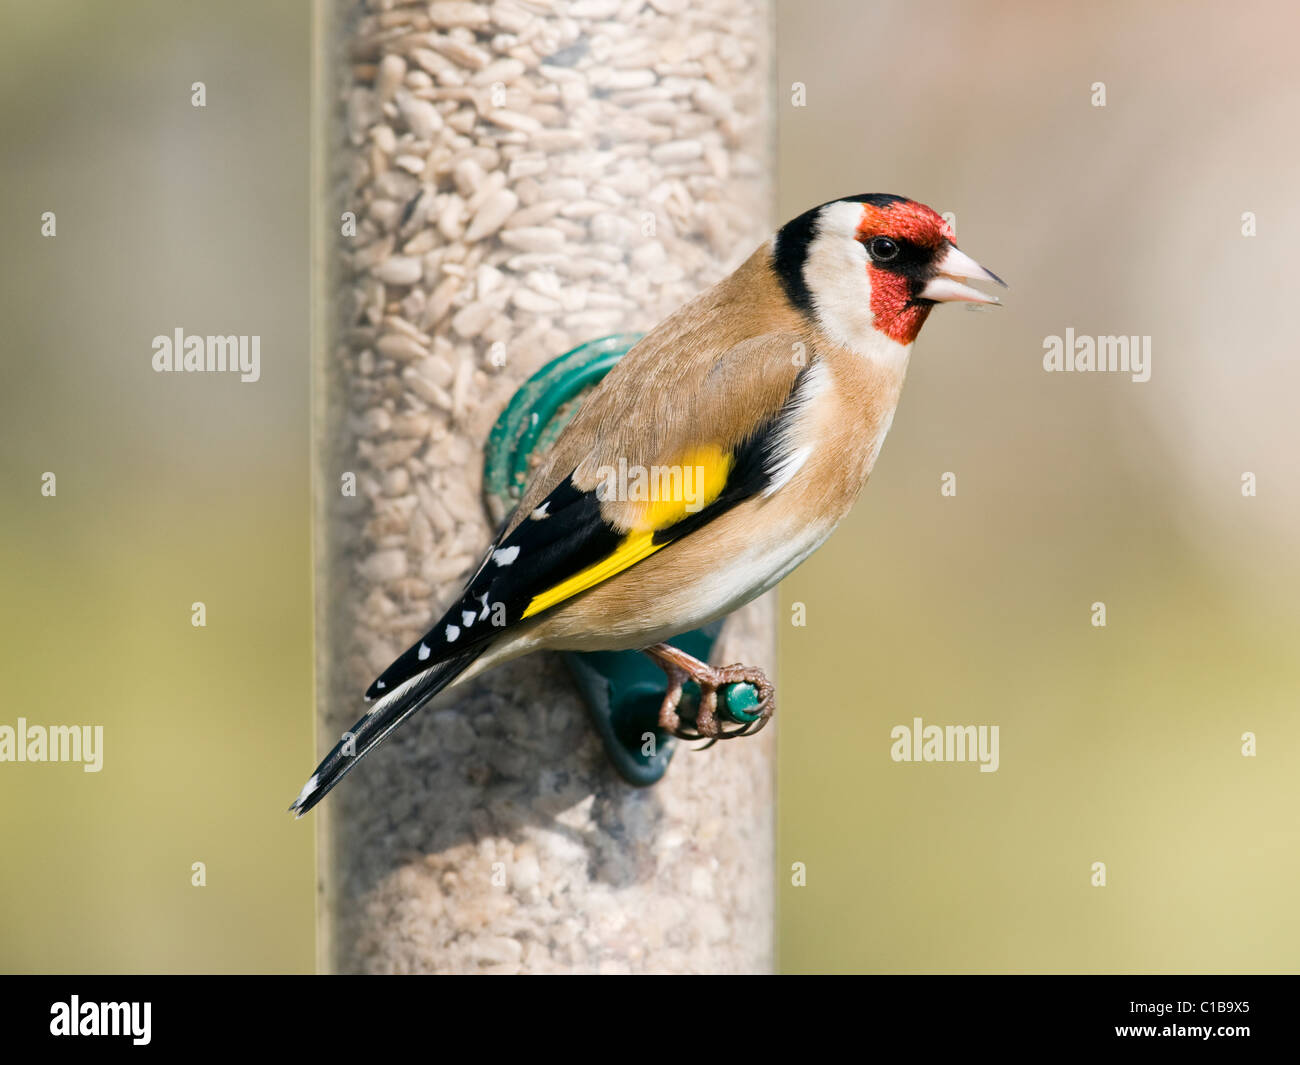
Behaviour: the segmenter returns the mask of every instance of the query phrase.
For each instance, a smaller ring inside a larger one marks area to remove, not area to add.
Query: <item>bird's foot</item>
[[[666,673],[668,689],[659,711],[659,728],[679,738],[708,740],[706,747],[721,739],[730,739],[759,732],[775,713],[775,689],[762,670],[738,664],[714,668],[666,642],[647,647],[644,652]],[[719,695],[729,684],[750,684],[757,694],[757,704],[745,711],[741,720],[736,720],[725,711],[719,712]],[[701,690],[694,722],[683,722],[680,712],[684,683],[694,681]]]

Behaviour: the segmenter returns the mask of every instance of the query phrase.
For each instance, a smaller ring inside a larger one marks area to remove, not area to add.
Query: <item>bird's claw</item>
[[[690,740],[702,739],[708,741],[701,750],[720,740],[755,734],[765,726],[775,713],[775,689],[762,670],[740,664],[711,667],[668,645],[659,645],[646,651],[667,674],[668,688],[660,707],[658,724],[661,729],[681,739]],[[758,701],[751,720],[736,722],[718,712],[719,693],[729,684],[751,684],[757,692]],[[699,685],[700,695],[694,721],[683,721],[680,712],[684,684],[689,680]]]

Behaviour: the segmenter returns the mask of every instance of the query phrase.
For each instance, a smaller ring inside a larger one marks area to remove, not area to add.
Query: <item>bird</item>
[[[289,808],[298,818],[310,810],[373,749],[437,693],[507,661],[538,651],[642,650],[665,671],[669,685],[658,715],[661,729],[684,738],[729,739],[749,732],[753,721],[732,729],[716,712],[717,694],[728,683],[749,682],[758,690],[757,728],[768,722],[775,708],[774,688],[760,670],[741,665],[711,667],[665,641],[717,619],[768,591],[823,544],[848,512],[868,479],[894,417],[914,340],[936,304],[957,301],[994,305],[1000,301],[966,281],[1005,282],[958,249],[953,226],[929,206],[892,194],[860,194],[825,202],[785,223],[730,275],[684,304],[636,343],[584,400],[539,465],[461,595],[422,638],[395,659],[366,690],[367,712],[325,757]],[[679,715],[685,682],[696,681],[701,693],[694,722]]]

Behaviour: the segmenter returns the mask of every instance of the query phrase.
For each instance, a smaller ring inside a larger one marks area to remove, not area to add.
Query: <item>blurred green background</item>
[[[894,427],[861,502],[830,542],[783,585],[780,774],[781,962],[788,971],[1294,971],[1300,967],[1297,664],[1300,372],[1290,306],[1298,217],[1300,83],[1292,49],[1297,9],[1281,3],[840,3],[780,4],[780,215],[849,191],[901,192],[956,214],[960,246],[1011,283],[1000,310],[937,309],[920,336]],[[966,765],[891,762],[889,730],[918,716],[927,723],[999,725],[1002,766],[990,775]],[[1151,335],[1153,376],[1140,385],[1122,375],[1044,373],[1043,338],[1075,333]],[[790,887],[791,862],[807,863],[807,887]],[[1090,887],[1092,862],[1106,862],[1108,887]],[[1258,475],[1258,497],[1242,498],[1242,472]],[[1258,734],[1258,757],[1241,756],[1243,732]],[[1090,625],[1094,601],[1106,602],[1107,628]],[[792,83],[805,83],[807,107],[790,106]],[[957,474],[957,496],[939,495],[944,472]],[[806,604],[807,627],[789,624],[794,601]],[[1242,237],[1243,211],[1255,212],[1258,236]],[[1092,107],[1093,83],[1106,84],[1106,107]]]
[[[283,813],[313,755],[308,389],[310,10],[303,4],[156,2],[6,3],[0,44],[0,181],[4,218],[4,352],[0,627],[8,700],[0,724],[102,724],[105,764],[97,775],[68,764],[0,764],[0,969],[8,971],[310,971],[314,960],[313,835]],[[152,338],[180,327],[193,334],[261,335],[261,381],[246,385],[231,375],[154,373]],[[190,106],[194,81],[207,84],[207,107]],[[44,211],[56,212],[57,237],[40,235]],[[192,863],[205,862],[207,887],[191,887]],[[45,471],[57,474],[57,496],[39,494]],[[206,628],[190,624],[195,601],[206,603]]]
[[[779,216],[848,192],[901,192],[956,214],[961,246],[1012,283],[1001,310],[938,309],[921,336],[895,426],[862,502],[831,542],[783,585],[780,763],[780,956],[786,971],[1294,971],[1300,958],[1296,610],[1300,367],[1286,314],[1298,225],[1294,10],[1285,4],[817,3],[778,3]],[[97,776],[70,765],[0,765],[0,969],[7,971],[309,971],[315,962],[313,834],[282,814],[313,754],[308,393],[311,7],[307,2],[6,2],[0,61],[5,286],[0,625],[10,700],[1,721],[103,724],[106,765]],[[152,372],[150,339],[175,329],[262,336],[262,381]],[[1152,335],[1153,378],[1043,373],[1043,338],[1066,331]],[[891,762],[889,729],[918,715],[928,723],[999,725],[1001,768]],[[1241,497],[1242,472],[1258,475],[1259,497]],[[1107,628],[1089,624],[1093,601],[1107,603]],[[1258,758],[1239,753],[1244,731],[1258,734]],[[207,603],[207,627],[190,625],[191,602]],[[39,234],[45,210],[57,212],[58,237]],[[1094,861],[1107,863],[1108,886],[1089,886]],[[58,496],[39,495],[44,471],[58,474]],[[1256,212],[1258,236],[1241,236],[1241,212]],[[207,863],[207,887],[190,887],[194,861]],[[196,80],[207,83],[207,108],[189,104]],[[957,496],[939,495],[944,472],[957,474]],[[790,885],[792,863],[805,863],[808,886]]]

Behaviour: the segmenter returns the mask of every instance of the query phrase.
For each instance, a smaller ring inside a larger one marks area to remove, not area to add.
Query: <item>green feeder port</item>
[[[535,461],[550,447],[576,411],[581,400],[640,338],[640,334],[616,334],[582,344],[542,367],[518,389],[490,432],[485,450],[484,497],[493,519],[500,521],[519,503]],[[661,669],[638,651],[567,653],[562,656],[576,681],[610,759],[626,781],[639,787],[654,784],[664,775],[678,741],[657,727],[659,707],[666,693],[666,679]],[[740,725],[757,720],[758,692],[748,682],[727,685],[719,692],[718,714]],[[707,660],[723,624],[721,620],[668,641],[699,660]],[[698,687],[687,684],[677,713],[685,720],[692,721],[699,697]]]

